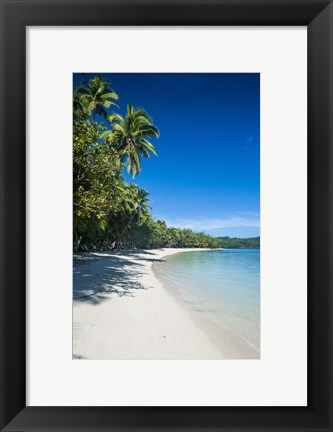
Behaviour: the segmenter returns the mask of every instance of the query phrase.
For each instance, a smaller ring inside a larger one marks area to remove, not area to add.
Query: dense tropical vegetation
[[[169,228],[164,221],[154,220],[151,213],[149,192],[132,183],[126,182],[123,175],[125,168],[131,174],[133,179],[141,172],[141,159],[158,155],[152,140],[159,138],[159,131],[149,114],[143,108],[136,108],[129,104],[124,117],[112,110],[117,109],[118,94],[111,88],[111,83],[97,76],[88,81],[84,80],[73,92],[73,214],[74,250],[126,248],[196,247],[221,248],[221,239],[187,229]]]
[[[248,248],[260,248],[260,237],[244,238],[231,238],[227,236],[223,237],[218,237],[219,241],[220,239],[220,244],[222,248],[230,248],[234,249],[235,248],[239,249]]]

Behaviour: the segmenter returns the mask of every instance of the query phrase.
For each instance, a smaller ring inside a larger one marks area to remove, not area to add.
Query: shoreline
[[[97,252],[74,254],[73,297],[73,359],[117,359],[121,360],[132,359],[220,359],[243,358],[259,358],[259,354],[253,355],[240,342],[231,331],[205,319],[198,321],[161,282],[152,269],[153,263],[173,254],[184,252],[211,250],[202,248],[167,248],[159,250],[144,250]]]
[[[214,345],[229,359],[260,359],[260,350],[254,345],[225,324],[218,321],[210,316],[203,316],[201,312],[192,307],[189,307],[188,302],[184,301],[180,292],[175,286],[170,286],[167,282],[163,282],[163,276],[158,274],[158,270],[154,270],[154,266],[152,264],[152,270],[156,277],[162,284],[164,288],[177,302],[184,309],[189,313],[195,325],[202,329],[207,335]],[[223,248],[218,249],[223,251]]]

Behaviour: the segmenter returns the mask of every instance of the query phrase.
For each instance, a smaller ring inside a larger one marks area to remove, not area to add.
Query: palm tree
[[[105,119],[109,116],[106,110],[112,106],[119,106],[112,100],[118,100],[118,95],[110,87],[110,82],[104,80],[100,77],[97,76],[92,79],[90,79],[88,84],[85,80],[82,82],[81,86],[77,89],[77,93],[81,95],[81,97],[85,104],[87,108],[89,115],[93,112],[93,121],[95,121],[96,114],[103,115]]]
[[[78,89],[75,89],[73,93],[73,117],[74,121],[81,120],[86,120],[88,117],[88,113],[82,97],[78,91]]]
[[[120,235],[119,240],[121,240],[125,232],[130,225],[136,215],[138,220],[144,220],[150,215],[149,211],[151,208],[149,205],[150,200],[149,195],[151,194],[144,189],[137,186],[133,184],[129,184],[128,187],[132,201],[134,207],[131,213],[131,217],[123,230]]]
[[[138,188],[135,184],[134,186],[137,190],[136,191],[135,201],[136,203],[135,208],[133,213],[137,213],[136,214],[139,220],[145,219],[149,215],[149,211],[151,208],[149,204],[151,201],[149,197],[150,196],[149,192],[142,188]]]
[[[109,120],[114,130],[104,132],[102,135],[105,138],[110,138],[112,143],[116,149],[123,152],[123,158],[126,162],[127,168],[132,175],[133,179],[141,170],[141,156],[149,158],[151,153],[157,156],[154,146],[147,138],[159,138],[159,132],[157,128],[153,123],[151,119],[144,109],[139,108],[135,109],[132,105],[128,105],[125,119],[120,114],[113,114],[109,116]]]

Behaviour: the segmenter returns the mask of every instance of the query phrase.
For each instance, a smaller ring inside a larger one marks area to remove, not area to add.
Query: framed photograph
[[[332,431],[332,68],[332,1],[186,1],[182,2],[150,1],[1,1],[1,431],[37,430],[225,430]]]

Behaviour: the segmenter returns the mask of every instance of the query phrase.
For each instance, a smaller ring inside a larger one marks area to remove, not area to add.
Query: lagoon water
[[[153,266],[154,272],[164,285],[190,312],[228,328],[259,350],[260,346],[260,250],[254,249],[227,249],[223,250],[216,250],[192,252],[186,252],[172,255],[159,262],[155,262]]]

